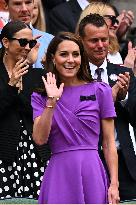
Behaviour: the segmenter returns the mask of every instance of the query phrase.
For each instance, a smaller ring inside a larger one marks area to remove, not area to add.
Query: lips
[[[95,53],[99,54],[102,54],[106,51],[101,50],[103,51],[98,51]]]
[[[74,69],[74,66],[65,66],[63,67],[67,70],[71,70]]]
[[[20,16],[20,19],[24,21],[31,19],[30,18],[30,16]]]

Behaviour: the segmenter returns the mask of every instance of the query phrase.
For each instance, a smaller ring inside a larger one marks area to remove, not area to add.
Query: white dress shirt
[[[108,82],[107,67],[107,60],[105,59],[103,63],[99,68],[103,68],[103,71],[101,73],[101,77],[102,81],[108,84],[110,84]],[[97,79],[97,75],[95,71],[98,67],[95,65],[91,63],[89,63],[90,68],[91,70],[91,74],[93,79]]]
[[[119,52],[114,53],[116,54],[112,54],[108,53],[107,58],[108,59],[110,63],[116,64],[123,65],[123,61],[121,56]]]
[[[87,0],[77,0],[77,1],[83,11],[86,7],[87,5],[88,7],[89,3]]]

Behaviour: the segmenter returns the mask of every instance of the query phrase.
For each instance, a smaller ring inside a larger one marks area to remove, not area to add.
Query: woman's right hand
[[[60,98],[63,92],[64,83],[61,83],[60,87],[58,88],[56,84],[56,82],[55,75],[50,72],[48,73],[47,74],[47,80],[43,77],[42,77],[45,87],[47,94],[48,97],[52,97],[56,99],[56,100]]]
[[[124,66],[132,69],[133,71],[135,62],[136,56],[136,48],[132,46],[132,42],[130,41],[129,40],[128,47],[128,53],[124,61]]]
[[[22,57],[15,65],[15,67],[13,68],[9,83],[8,84],[12,86],[17,86],[17,85],[21,79],[22,76],[28,72],[28,68],[29,66],[26,59],[25,61]]]

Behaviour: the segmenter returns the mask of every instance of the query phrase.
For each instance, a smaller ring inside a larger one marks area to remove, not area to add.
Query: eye
[[[102,41],[102,42],[106,42],[108,39],[107,38],[103,38]]]
[[[90,42],[93,43],[97,43],[98,41],[98,39],[90,39]]]
[[[65,57],[68,55],[66,52],[62,52],[61,51],[60,56]]]
[[[21,6],[21,2],[16,1],[15,3],[14,1],[14,5],[17,6]]]
[[[73,55],[75,57],[77,57],[81,54],[78,52],[74,52]]]
[[[26,4],[32,4],[32,0],[28,0],[27,2],[26,0]]]

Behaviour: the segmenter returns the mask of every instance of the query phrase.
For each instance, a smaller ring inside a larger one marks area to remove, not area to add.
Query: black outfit
[[[49,4],[48,8],[51,8],[52,6],[52,9],[48,10],[50,9],[47,10],[47,32],[52,33],[50,34],[56,35],[58,32],[63,31],[67,31],[75,33],[76,26],[79,18],[82,11],[82,9],[77,1],[78,0],[68,0],[70,1],[62,0],[48,0],[51,1]],[[108,0],[104,0],[101,2],[111,2]],[[58,5],[53,8],[53,5],[56,5],[57,3],[58,1]],[[45,2],[46,5],[46,2],[47,0],[46,0]],[[63,1],[64,3],[61,2]],[[62,3],[59,3],[60,2]]]
[[[46,29],[47,33],[49,30],[50,22],[49,18],[49,14],[52,9],[58,5],[62,3],[66,2],[66,0],[42,0],[43,7],[45,14]]]
[[[116,102],[115,101],[115,106],[117,117],[115,120],[115,126],[117,134],[117,138],[119,141],[120,145],[120,149],[118,150],[119,160],[119,186],[120,196],[121,200],[129,200],[136,199],[136,156],[134,150],[132,141],[130,136],[129,127],[129,122],[134,128],[136,125],[136,79],[133,74],[131,70],[125,67],[113,64],[108,62],[107,65],[107,71],[109,84],[111,87],[117,82],[110,79],[111,74],[115,74],[118,76],[120,73],[129,72],[131,77],[130,79],[130,83],[128,93],[128,98],[126,103],[123,107],[121,103],[118,98]]]
[[[34,69],[30,68],[28,73],[23,77],[23,89],[19,94],[17,88],[12,86],[8,85],[9,77],[4,65],[1,60],[0,65],[0,185],[0,199],[8,198],[13,197],[22,197],[37,198],[39,193],[40,185],[44,173],[44,169],[45,163],[41,159],[35,146],[31,136],[33,123],[32,116],[31,98],[31,94],[34,88],[38,87],[38,82],[43,74],[43,69]]]
[[[67,1],[65,0],[42,0],[43,7],[46,9],[51,9],[60,4],[61,3],[63,3]]]
[[[82,10],[77,1],[78,0],[68,0],[70,1],[60,4],[52,9],[49,13],[48,20],[47,31],[55,36],[58,32],[63,31],[75,32],[76,25],[77,23]]]

